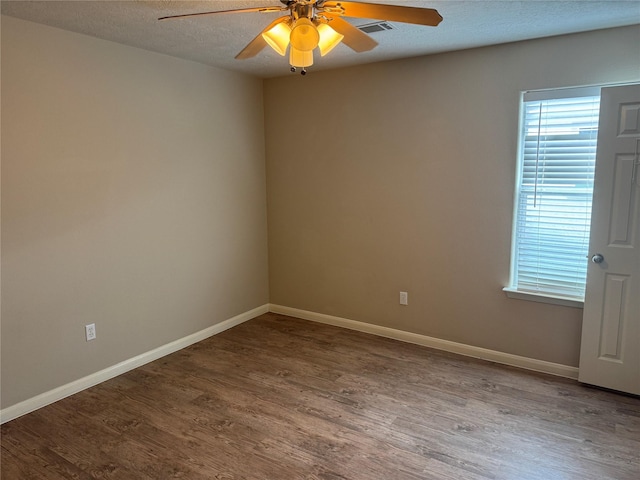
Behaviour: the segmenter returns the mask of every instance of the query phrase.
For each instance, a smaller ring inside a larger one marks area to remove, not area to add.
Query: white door
[[[590,243],[589,264],[583,321],[579,376],[580,382],[640,395],[640,168],[639,162],[640,138],[640,84],[602,89]]]

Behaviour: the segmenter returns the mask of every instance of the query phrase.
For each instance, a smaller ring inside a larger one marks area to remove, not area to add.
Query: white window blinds
[[[595,95],[554,98],[565,91],[525,93],[523,103],[522,134],[520,142],[521,157],[517,190],[511,290],[583,301],[585,292],[592,197],[595,164],[600,92]]]

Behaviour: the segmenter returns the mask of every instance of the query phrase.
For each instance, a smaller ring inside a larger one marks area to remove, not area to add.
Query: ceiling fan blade
[[[330,26],[340,34],[344,35],[342,42],[356,52],[363,52],[371,50],[379,44],[374,39],[351,24],[338,16],[335,16],[331,14],[326,14],[324,15],[331,19]]]
[[[263,13],[278,12],[288,10],[288,7],[281,7],[266,6],[262,7],[257,7],[241,9],[230,10],[214,11],[195,13],[177,15],[167,16],[162,17],[158,18],[159,21],[191,17],[202,16],[215,15],[219,14],[242,13],[259,12]]]
[[[288,20],[291,17],[287,16],[282,16],[272,22],[257,35],[235,58],[238,59],[244,59],[251,58],[255,56],[259,53],[268,45],[262,36],[263,33],[269,30],[278,24]]]
[[[335,11],[340,9],[341,6],[344,11],[343,16],[381,20],[394,21],[406,23],[430,26],[436,26],[442,21],[442,17],[435,9],[379,4],[366,3],[343,1],[331,1],[323,4],[323,7],[329,9],[331,14],[339,14]]]

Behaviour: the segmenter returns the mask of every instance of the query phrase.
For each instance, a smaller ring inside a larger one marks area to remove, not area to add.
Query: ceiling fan
[[[375,48],[378,44],[375,40],[342,18],[347,17],[392,21],[429,26],[437,26],[443,19],[436,9],[345,1],[315,0],[280,0],[283,6],[268,6],[167,16],[157,19],[165,20],[214,15],[257,12],[265,13],[284,12],[288,13],[274,20],[243,49],[235,58],[244,59],[254,57],[268,45],[284,57],[289,46],[289,62],[293,73],[300,67],[302,75],[306,74],[306,67],[313,65],[313,51],[317,47],[323,57],[341,42],[356,52],[364,52]]]

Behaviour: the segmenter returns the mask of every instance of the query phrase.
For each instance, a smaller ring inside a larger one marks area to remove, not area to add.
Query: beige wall
[[[268,293],[262,81],[253,78],[11,18],[2,17],[2,408],[9,406],[267,303]],[[84,340],[84,324],[96,323],[98,340],[90,342]]]
[[[508,282],[514,181],[517,146],[519,97],[522,90],[640,80],[640,30],[637,26],[459,52],[265,81],[265,94],[271,303],[337,316],[576,367],[578,361],[582,310],[507,298],[501,289]],[[399,290],[409,291],[409,306],[398,305]]]

